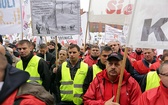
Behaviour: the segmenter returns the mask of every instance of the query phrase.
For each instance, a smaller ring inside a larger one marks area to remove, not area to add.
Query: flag
[[[128,37],[127,46],[133,47],[144,48],[156,48],[163,49],[167,48],[168,42],[168,12],[166,11],[168,6],[168,1],[166,0],[137,0],[136,5],[134,10],[134,14],[132,18],[132,23],[130,26],[130,33]]]

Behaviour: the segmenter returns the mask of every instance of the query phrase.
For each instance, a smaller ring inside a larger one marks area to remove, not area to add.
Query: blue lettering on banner
[[[0,0],[0,8],[11,8],[15,7],[15,0]]]

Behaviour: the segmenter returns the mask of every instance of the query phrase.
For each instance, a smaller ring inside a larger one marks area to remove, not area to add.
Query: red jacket
[[[145,60],[146,59],[141,59],[143,60],[136,61],[133,66],[136,71],[140,74],[147,74],[151,69],[151,68],[147,66],[149,66]],[[152,63],[152,64],[158,61],[154,60]]]
[[[150,66],[150,70],[157,70],[159,67],[161,63],[161,61],[158,61],[154,63]]]
[[[94,60],[90,57],[92,56],[86,56],[84,60],[83,61],[89,65],[87,66],[92,66],[92,65],[97,63],[98,60]]]
[[[136,61],[142,60],[144,57],[143,53],[139,55],[135,52],[132,52],[129,56],[132,58],[136,59]]]
[[[105,102],[117,94],[118,83],[119,77],[118,77],[114,83],[110,83],[112,82],[108,79],[106,70],[103,70],[103,71],[97,74],[95,78],[91,83],[87,91],[83,97],[84,103],[84,105],[104,105]],[[130,75],[130,74],[125,71],[124,72],[124,76],[121,89],[120,105],[137,105],[137,100],[141,94],[141,91],[139,85]],[[116,102],[116,97],[115,97],[114,102]]]
[[[44,102],[40,100],[34,96],[32,95],[30,95],[26,94],[28,95],[16,96],[18,91],[19,90],[16,90],[2,102],[1,105],[13,105],[13,103],[14,103],[16,99],[21,99],[19,98],[23,99],[20,103],[19,105],[46,105],[45,102]]]
[[[139,99],[138,100],[138,105],[167,105],[168,103],[168,88],[165,88],[162,83],[163,82],[160,82],[160,86],[156,88],[149,90],[143,93]]]

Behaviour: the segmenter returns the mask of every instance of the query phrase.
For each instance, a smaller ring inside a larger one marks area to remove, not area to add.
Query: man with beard
[[[26,71],[30,74],[30,78],[29,78],[28,82],[35,82],[40,84],[48,91],[49,91],[50,85],[50,80],[51,82],[49,69],[47,64],[44,60],[37,56],[33,54],[31,46],[31,43],[27,40],[22,40],[18,42],[17,47],[20,54],[21,60],[16,64],[16,68]]]
[[[124,73],[123,78],[120,95],[121,96],[120,99],[119,103],[116,103],[117,90],[118,86],[118,82],[120,77],[120,73],[122,65],[122,57],[117,53],[113,53],[108,56],[108,57],[106,65],[106,69],[97,74],[95,78],[91,83],[87,91],[83,97],[84,103],[86,105],[125,105],[137,105],[137,100],[141,94],[141,91],[139,85],[130,75],[125,69]]]
[[[56,59],[54,55],[50,54],[48,51],[47,45],[43,43],[44,44],[40,44],[39,49],[39,53],[37,53],[37,57],[38,56],[42,58],[47,62],[49,69],[50,69],[53,64],[54,64]]]
[[[92,45],[91,47],[91,51],[90,55],[85,57],[84,62],[88,64],[89,66],[93,66],[92,65],[97,63],[100,52],[99,51],[99,47],[96,45]]]
[[[143,52],[141,48],[137,48],[136,47],[135,52],[131,53],[129,56],[137,61],[143,59],[144,55],[143,56]]]
[[[68,53],[69,59],[60,66],[58,68],[56,74],[55,83],[56,81],[56,92],[54,93],[56,98],[56,104],[59,105],[81,105],[83,102],[82,97],[83,93],[83,89],[82,88],[84,80],[86,77],[88,70],[88,65],[82,61],[79,57],[80,53],[80,49],[78,45],[74,44],[71,44],[68,48]]]

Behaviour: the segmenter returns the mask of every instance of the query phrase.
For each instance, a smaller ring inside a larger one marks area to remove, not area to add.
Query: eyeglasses
[[[159,73],[160,75],[168,77],[168,74]]]

